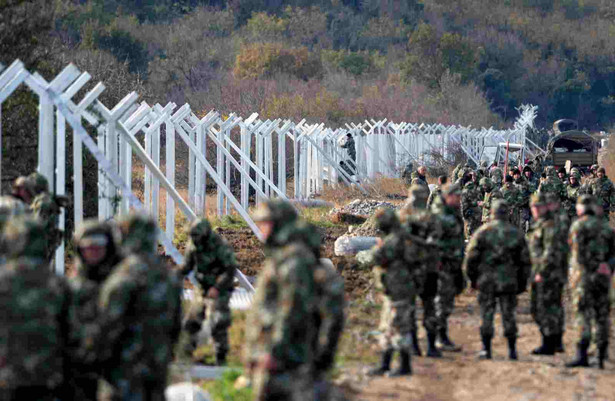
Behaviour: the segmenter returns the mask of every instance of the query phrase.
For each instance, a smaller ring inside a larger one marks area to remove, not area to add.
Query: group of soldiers
[[[532,353],[538,355],[553,355],[564,350],[562,339],[565,327],[564,291],[570,285],[579,331],[576,356],[567,366],[589,366],[588,351],[595,324],[599,366],[603,369],[608,345],[611,279],[615,268],[615,233],[608,225],[608,213],[615,204],[613,185],[599,166],[592,166],[591,174],[582,184],[579,170],[573,168],[569,177],[561,169],[556,176],[553,166],[547,166],[541,180],[534,179],[532,166],[512,170],[506,176],[495,166],[490,170],[472,171],[467,164],[456,169],[453,176],[454,183],[446,185],[447,177],[440,177],[431,194],[420,167],[412,179],[407,202],[400,211],[382,210],[377,213],[379,228],[384,234],[367,259],[374,268],[375,279],[384,296],[380,327],[382,352],[381,364],[369,372],[373,375],[387,374],[394,376],[411,374],[411,354],[422,355],[417,339],[416,300],[420,297],[423,308],[423,324],[427,333],[427,357],[439,357],[442,351],[460,351],[449,338],[447,320],[453,310],[455,296],[461,293],[469,280],[473,289],[477,290],[482,322],[480,333],[483,346],[479,358],[492,359],[491,347],[495,310],[499,303],[511,361],[518,358],[516,344],[518,334],[515,315],[518,295],[526,291],[529,283],[531,294],[531,312],[541,332],[542,342]],[[400,368],[390,373],[393,351],[400,353]]]

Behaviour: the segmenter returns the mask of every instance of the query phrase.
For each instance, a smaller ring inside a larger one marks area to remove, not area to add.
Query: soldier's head
[[[558,170],[558,176],[561,180],[565,180],[566,176],[566,169],[564,167],[560,167]]]
[[[461,197],[461,189],[460,185],[455,183],[456,184],[451,184],[445,187],[442,192],[444,203],[448,206],[456,209],[460,207]]]
[[[504,180],[507,187],[509,187],[513,185],[514,180],[512,176],[508,175],[507,175]]]
[[[192,242],[196,244],[207,240],[213,232],[210,222],[206,219],[198,219],[193,222],[190,227],[190,231],[189,231]]]
[[[545,215],[548,209],[547,206],[547,202],[546,197],[544,192],[537,192],[532,195],[530,204],[532,216],[537,220]]]
[[[485,177],[480,180],[479,184],[484,192],[489,193],[492,191],[493,187],[493,183],[491,179],[487,177]]]
[[[590,195],[582,195],[577,199],[576,208],[576,212],[579,217],[586,215],[597,215],[597,209],[600,209],[596,200],[596,198]]]
[[[31,189],[28,185],[28,177],[24,176],[20,176],[13,182],[12,187],[12,195],[22,200],[24,203],[29,204],[33,201],[34,195]]]
[[[121,244],[124,251],[128,254],[134,253],[139,254],[155,254],[157,249],[158,229],[156,222],[149,216],[142,214],[135,213],[123,217],[117,222],[121,233]]]
[[[484,169],[488,168],[488,162],[486,161],[482,161],[480,165],[480,167]]]
[[[427,205],[427,201],[429,196],[429,190],[425,187],[421,185],[412,185],[408,191],[408,203],[415,209],[426,209]]]
[[[581,177],[580,171],[577,168],[573,168],[571,171],[569,178],[569,181],[571,185],[575,186],[580,183]]]
[[[491,218],[494,220],[506,220],[508,217],[509,207],[505,200],[496,199],[491,206]]]
[[[501,169],[498,167],[496,167],[492,169],[490,175],[492,180],[498,181],[502,182],[501,181],[503,178],[503,173]]]
[[[425,176],[427,172],[427,170],[426,166],[422,165],[418,167],[417,171],[419,175]]]
[[[49,184],[46,178],[41,173],[35,172],[30,174],[27,178],[26,184],[30,189],[34,197],[40,194],[49,192]]]
[[[42,259],[46,258],[47,236],[41,221],[31,216],[22,216],[8,221],[4,229],[2,237],[2,241],[6,248],[7,255],[9,259],[23,257],[28,257]]]
[[[552,166],[547,166],[545,169],[545,173],[546,177],[555,177],[556,173],[555,172],[555,168]]]
[[[511,174],[514,180],[517,181],[521,178],[521,171],[520,173],[519,169],[513,169],[511,172]]]
[[[597,169],[596,175],[598,178],[602,178],[606,176],[606,172],[604,167],[601,167]]]
[[[111,221],[101,222],[97,220],[87,220],[76,231],[74,237],[74,243],[79,264],[79,274],[91,280],[101,282],[109,275],[114,264],[109,262],[113,260],[117,261],[120,257],[120,235],[118,227]]]
[[[381,208],[376,211],[375,215],[376,223],[377,228],[385,234],[388,234],[398,230],[402,226],[395,210],[387,208]]]
[[[590,168],[590,170],[591,174],[596,175],[598,168],[599,170],[599,165],[597,164],[593,164]]]
[[[253,218],[256,224],[264,235],[265,242],[275,233],[288,225],[294,224],[298,219],[298,215],[297,211],[289,202],[278,199],[269,200],[261,204],[255,212]]]
[[[523,174],[524,174],[526,178],[531,179],[533,172],[532,168],[528,165],[526,165],[523,169]]]
[[[446,175],[442,175],[438,177],[438,185],[442,186],[446,184],[448,180],[448,177]]]

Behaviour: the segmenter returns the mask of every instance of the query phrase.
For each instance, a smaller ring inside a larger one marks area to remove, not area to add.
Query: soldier
[[[557,172],[558,177],[562,183],[566,186],[567,186],[568,182],[568,176],[565,168],[564,167],[560,167]]]
[[[184,264],[179,271],[184,276],[193,271],[205,301],[193,304],[183,325],[185,330],[191,335],[191,339],[184,349],[187,353],[192,354],[197,343],[196,336],[200,330],[205,316],[207,316],[206,323],[210,329],[213,340],[217,366],[221,366],[225,364],[229,348],[228,339],[228,329],[231,324],[230,298],[232,294],[234,274],[238,266],[233,251],[223,238],[213,231],[209,222],[205,218],[194,222],[190,228],[190,234],[191,240],[184,256]]]
[[[8,262],[0,270],[0,373],[0,399],[12,401],[29,400],[54,400],[59,395],[64,378],[65,365],[63,356],[69,333],[68,314],[70,302],[70,291],[66,282],[46,268],[44,227],[36,220],[28,217],[11,220],[6,226],[4,233],[5,240],[11,244]]]
[[[493,184],[494,188],[499,190],[502,186],[503,184],[504,176],[502,171],[500,167],[496,167],[491,170],[490,175],[491,180]]]
[[[576,206],[578,218],[571,227],[569,235],[569,243],[571,248],[570,267],[571,281],[570,285],[573,293],[578,325],[580,332],[576,358],[565,366],[570,367],[589,366],[587,353],[592,337],[592,325],[594,321],[597,327],[595,340],[599,351],[599,367],[603,369],[609,341],[610,303],[609,295],[611,279],[615,262],[615,234],[606,221],[600,219],[596,211],[600,211],[601,207],[593,196],[583,194],[578,200]]]
[[[530,165],[526,165],[523,169],[523,173],[524,177],[528,182],[530,185],[530,189],[533,194],[537,189],[539,185],[539,175],[534,173]]]
[[[500,190],[502,197],[507,203],[509,207],[509,222],[515,226],[521,229],[520,218],[520,211],[523,205],[523,196],[518,188],[514,184],[514,180],[512,176],[508,175],[505,178],[505,184]]]
[[[581,176],[579,170],[575,168],[573,168],[569,177],[569,184],[566,188],[566,197],[563,202],[563,206],[568,215],[570,221],[576,220],[576,202],[579,197],[585,193],[585,187],[581,185]]]
[[[416,244],[407,237],[401,228],[395,212],[389,209],[380,209],[376,216],[379,228],[388,235],[379,242],[373,250],[374,271],[377,287],[384,292],[384,303],[381,314],[380,329],[382,333],[380,340],[382,355],[380,366],[370,371],[369,375],[383,375],[389,371],[394,349],[400,353],[400,364],[398,370],[390,376],[399,376],[411,374],[411,356],[412,334],[415,324],[413,317],[414,313],[416,292],[415,283],[416,273],[412,270],[422,268],[416,263],[411,263],[416,257]]]
[[[413,170],[414,166],[412,161],[408,161],[405,166],[402,172],[402,178],[407,186],[411,185]]]
[[[528,242],[532,263],[531,298],[531,309],[533,317],[539,326],[542,338],[542,345],[532,351],[535,355],[553,355],[556,351],[563,350],[562,338],[565,325],[564,320],[565,314],[562,302],[562,294],[567,281],[567,264],[568,249],[566,241],[567,234],[557,222],[553,212],[548,209],[548,202],[547,195],[543,193],[537,193],[532,198],[532,213],[535,221],[528,236]]]
[[[460,162],[454,169],[451,176],[451,182],[453,183],[457,181],[459,171],[463,169],[463,166]]]
[[[611,180],[606,175],[604,167],[599,167],[596,172],[596,178],[591,181],[588,187],[587,193],[594,196],[603,209],[603,218],[609,222],[609,215],[612,207],[615,207],[615,189]]]
[[[51,262],[56,249],[62,243],[63,231],[58,228],[58,219],[61,213],[61,208],[68,206],[68,198],[64,196],[58,196],[50,194],[47,179],[42,175],[38,173],[32,173],[27,177],[28,184],[36,195],[30,206],[33,215],[41,220],[45,226],[45,231],[47,238],[47,248],[46,259]]]
[[[480,205],[482,198],[480,190],[473,181],[466,183],[461,194],[461,212],[464,224],[465,239],[469,239],[480,225],[481,223],[481,210]]]
[[[531,219],[530,206],[529,204],[531,195],[535,191],[533,191],[531,183],[524,177],[518,169],[514,169],[512,172],[513,177],[515,186],[519,189],[521,196],[521,205],[519,213],[520,215],[519,219],[520,223],[519,228],[526,232],[528,231],[530,224]]]
[[[545,173],[546,177],[540,184],[537,191],[548,193],[555,193],[562,201],[566,196],[566,190],[564,185],[555,174],[555,168],[552,166],[547,166],[545,169]]]
[[[121,260],[119,237],[118,229],[111,222],[100,222],[96,220],[91,220],[83,223],[74,236],[74,243],[77,260],[77,274],[70,282],[72,297],[70,319],[69,367],[70,377],[66,384],[67,395],[69,399],[80,400],[97,400],[97,395],[99,373],[97,363],[97,346],[101,336],[98,326],[98,297],[101,286],[113,269]]]
[[[505,335],[508,341],[509,351],[509,359],[517,360],[516,342],[517,332],[515,313],[517,302],[517,295],[525,291],[530,270],[531,263],[528,248],[522,232],[507,222],[508,214],[508,208],[504,200],[496,200],[493,204],[491,209],[492,221],[479,229],[472,238],[467,248],[464,266],[473,288],[479,290],[478,301],[481,309],[482,325],[480,329],[483,349],[479,355],[481,359],[491,359],[491,341],[494,333],[493,322],[497,303],[500,304]]]
[[[131,215],[123,218],[119,223],[122,236],[122,250],[127,256],[114,270],[101,287],[99,298],[100,317],[99,322],[101,331],[104,335],[100,342],[99,358],[104,376],[113,387],[115,399],[122,400],[164,400],[168,366],[172,359],[172,351],[181,329],[181,282],[174,272],[170,271],[156,253],[158,228],[154,220],[148,217],[139,215]]]
[[[438,183],[435,188],[429,195],[427,203],[427,208],[430,209],[434,203],[435,200],[442,197],[442,188],[447,182],[447,177],[444,175],[438,177]]]
[[[482,220],[481,220],[483,224],[488,223],[491,219],[491,211],[490,213],[491,206],[494,200],[498,199],[502,199],[502,195],[499,189],[495,188],[493,182],[488,178],[483,178],[480,182],[480,186],[485,194],[482,202],[479,202],[479,204],[482,208]]]
[[[253,382],[255,400],[302,399],[312,386],[310,372],[313,362],[315,329],[313,320],[316,306],[314,275],[314,269],[319,263],[311,245],[304,242],[304,235],[296,237],[298,218],[297,212],[289,203],[279,200],[269,200],[261,205],[253,217],[264,236],[265,252],[267,259],[258,279],[256,293],[248,319],[246,337],[246,372]]]
[[[409,197],[407,203],[399,212],[401,222],[407,235],[419,239],[424,243],[417,250],[417,254],[415,258],[421,265],[421,269],[415,271],[417,275],[417,291],[423,304],[423,324],[427,332],[428,344],[427,357],[441,357],[441,353],[436,347],[435,343],[437,336],[438,322],[435,310],[435,297],[437,293],[438,284],[439,242],[442,235],[442,230],[438,218],[425,208],[428,196],[428,192],[425,186],[412,185],[409,190]],[[413,352],[417,355],[422,355],[418,343],[416,329],[412,334]],[[412,316],[413,322],[416,316]]]
[[[425,187],[429,190],[429,186],[427,182],[425,177],[427,170],[428,169],[424,166],[419,166],[419,167],[416,172],[412,174],[412,185],[420,185]]]
[[[345,160],[340,162],[340,166],[351,176],[356,175],[356,152],[355,141],[351,133],[347,133],[345,140],[340,146],[342,148],[347,150],[348,154],[348,158]]]
[[[438,201],[434,206],[434,212],[438,217],[442,231],[442,236],[440,240],[440,247],[442,251],[438,285],[438,291],[436,299],[436,314],[438,321],[438,330],[441,348],[447,351],[460,351],[461,349],[452,342],[448,336],[448,319],[454,309],[455,296],[459,295],[465,287],[465,280],[462,270],[463,257],[465,244],[464,239],[463,222],[460,215],[461,189],[456,183],[445,188],[443,192],[443,199]]]

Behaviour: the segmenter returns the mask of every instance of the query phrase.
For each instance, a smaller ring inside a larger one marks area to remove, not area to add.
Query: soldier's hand
[[[611,271],[610,267],[608,263],[602,262],[599,266],[597,273],[604,275],[610,276],[611,275]]]
[[[542,283],[543,280],[541,275],[538,273],[537,273],[534,278],[534,282],[538,283]]]
[[[211,287],[208,291],[206,296],[209,298],[213,299],[217,299],[219,295],[219,290],[214,287]]]
[[[381,246],[382,248],[383,242],[382,238],[378,237],[376,240],[376,246],[380,248]]]

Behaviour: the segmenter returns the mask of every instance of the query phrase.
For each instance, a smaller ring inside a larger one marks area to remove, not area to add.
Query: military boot
[[[566,364],[566,367],[589,367],[587,352],[589,345],[589,341],[580,341],[577,346],[577,354],[574,360]]]
[[[608,344],[603,344],[599,346],[599,367],[600,369],[604,369],[604,362],[607,358],[607,354]]]
[[[516,349],[516,336],[512,336],[507,338],[508,339],[509,357],[510,360],[517,360],[518,358],[517,352]]]
[[[448,336],[447,332],[447,328],[443,328],[439,330],[439,336],[441,347],[442,350],[447,351],[455,352],[459,352],[461,351],[461,347],[456,345],[454,342],[452,342]]]
[[[492,359],[491,346],[491,336],[483,335],[481,335],[481,337],[483,348],[479,354],[479,358],[482,359]]]
[[[411,332],[412,338],[412,351],[415,356],[422,356],[422,352],[418,341],[417,331],[413,331]]]
[[[442,353],[437,349],[435,344],[436,340],[436,334],[435,332],[432,332],[428,333],[428,345],[427,356],[430,357],[434,358],[438,358],[442,357]]]
[[[396,377],[408,375],[412,375],[411,364],[411,357],[409,352],[404,350],[405,351],[400,351],[400,365],[398,369],[394,372],[389,375],[389,377]]]
[[[555,351],[555,344],[557,341],[557,335],[553,336],[548,336],[542,335],[542,345],[532,351],[532,354],[537,355],[554,355]]]
[[[381,358],[381,363],[380,367],[375,368],[369,371],[368,374],[370,376],[382,376],[390,370],[390,366],[393,352],[392,348],[387,350],[383,351]]]
[[[222,366],[226,365],[226,351],[218,351],[220,352],[216,352],[216,365],[218,366]]]
[[[559,334],[554,336],[555,340],[554,341],[554,352],[557,353],[564,353],[565,351],[565,349],[563,343],[563,333],[561,333]]]

